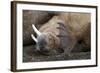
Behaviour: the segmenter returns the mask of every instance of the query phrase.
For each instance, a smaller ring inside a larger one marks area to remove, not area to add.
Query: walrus
[[[43,26],[41,26],[39,30],[36,28],[34,24],[32,24],[33,29],[37,35],[37,39],[32,33],[31,35],[32,39],[36,42],[36,51],[42,54],[47,55],[54,55],[58,54],[65,53],[69,55],[76,44],[81,41],[84,41],[86,47],[87,46],[89,49],[90,47],[90,27],[91,17],[89,13],[73,13],[75,12],[71,13],[72,12],[65,13],[61,12],[63,13],[60,13],[52,17],[47,23],[43,24]]]

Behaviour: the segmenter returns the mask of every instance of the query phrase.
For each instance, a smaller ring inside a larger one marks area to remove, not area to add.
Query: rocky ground
[[[23,51],[24,51],[23,56],[23,62],[34,62],[47,61],[55,61],[68,60],[77,60],[90,59],[90,55],[91,56],[89,51],[85,51],[87,52],[83,51],[85,52],[80,51],[82,52],[72,52],[69,57],[66,53],[64,55],[63,53],[59,55],[51,56],[47,56],[40,54],[36,53],[34,49],[35,48],[34,45],[30,45],[28,46],[24,46]]]

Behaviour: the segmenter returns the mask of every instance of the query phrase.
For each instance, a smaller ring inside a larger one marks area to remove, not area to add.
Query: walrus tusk
[[[36,38],[35,38],[33,34],[31,34],[32,39],[37,43],[38,42]]]
[[[34,24],[32,24],[33,29],[39,37],[41,35],[41,31],[40,33],[37,28],[36,28]]]

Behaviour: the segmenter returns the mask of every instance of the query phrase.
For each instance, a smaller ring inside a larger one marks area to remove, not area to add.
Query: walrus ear
[[[32,33],[31,35],[32,39],[37,43],[38,42],[34,35]]]
[[[35,31],[38,36],[42,35],[41,34],[41,32],[36,28],[34,24],[32,24],[32,27],[34,31]]]

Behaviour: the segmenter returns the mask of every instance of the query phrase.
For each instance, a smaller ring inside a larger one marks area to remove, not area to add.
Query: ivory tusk
[[[32,39],[37,43],[38,42],[36,38],[35,38],[33,34],[31,34]]]
[[[37,28],[36,28],[34,24],[32,24],[33,29],[39,37],[41,35],[41,31],[40,33]]]

